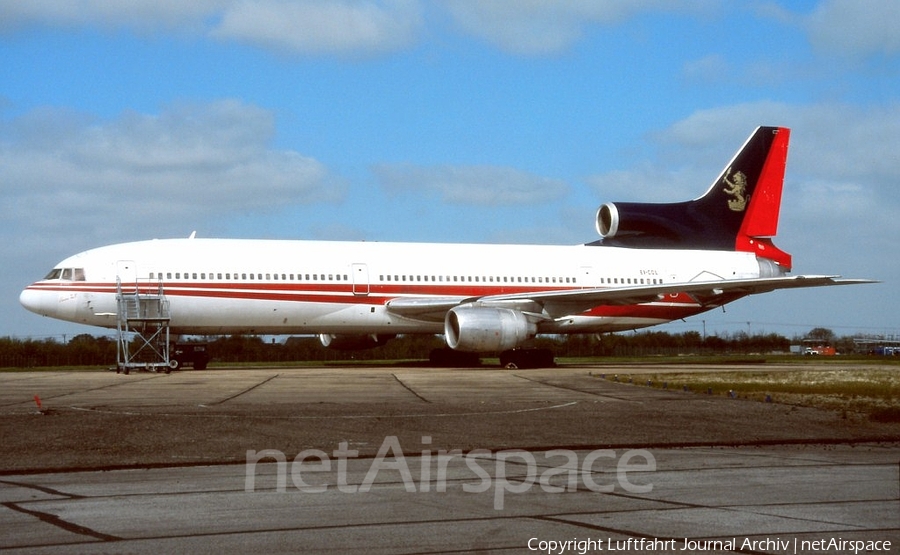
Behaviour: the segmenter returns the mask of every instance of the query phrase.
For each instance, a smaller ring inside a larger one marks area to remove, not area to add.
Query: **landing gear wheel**
[[[514,349],[505,351],[500,354],[500,363],[501,367],[509,369],[523,369],[546,368],[555,366],[553,352],[548,349]]]

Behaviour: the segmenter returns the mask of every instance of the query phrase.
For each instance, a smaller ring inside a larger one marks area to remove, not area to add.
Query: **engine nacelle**
[[[689,230],[692,223],[691,215],[685,209],[685,203],[660,204],[642,203],[605,203],[597,210],[595,226],[597,231],[601,237],[606,238],[641,235],[647,237],[652,237],[670,239],[681,239]]]
[[[723,226],[738,230],[740,222],[740,214],[715,214],[711,216],[690,201],[679,203],[604,203],[597,211],[595,225],[598,232],[606,244],[622,246],[661,248],[697,248],[734,249],[735,235],[729,231],[723,231]]]
[[[487,352],[511,349],[534,337],[536,333],[536,325],[528,321],[527,317],[520,311],[504,308],[464,306],[451,309],[447,314],[445,321],[445,335],[447,346],[456,350],[474,352]]]
[[[396,337],[395,335],[382,335],[370,334],[350,335],[320,334],[319,339],[322,345],[327,348],[338,350],[356,350],[373,348],[381,346],[385,344],[390,340]]]
[[[597,212],[595,225],[596,229],[600,236],[604,238],[613,237],[617,234],[619,226],[619,213],[615,203],[606,203],[601,205]]]

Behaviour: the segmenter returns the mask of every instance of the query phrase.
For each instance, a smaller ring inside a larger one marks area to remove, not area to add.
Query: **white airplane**
[[[19,302],[30,311],[53,318],[107,328],[117,328],[117,291],[163,292],[169,303],[171,332],[178,334],[319,334],[324,346],[347,348],[374,347],[399,334],[443,334],[450,349],[466,352],[503,352],[502,362],[528,363],[529,351],[522,348],[538,334],[600,333],[641,328],[693,316],[748,295],[780,289],[866,283],[872,281],[824,275],[787,275],[792,266],[791,256],[774,246],[790,131],[782,127],[758,127],[701,198],[679,203],[605,203],[597,211],[596,226],[602,239],[587,245],[562,246],[208,239],[194,238],[155,240],[118,244],[81,252],[60,262],[45,278],[26,287]]]

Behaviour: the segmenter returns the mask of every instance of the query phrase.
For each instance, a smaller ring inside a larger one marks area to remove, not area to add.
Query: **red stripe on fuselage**
[[[579,290],[575,288],[492,287],[488,286],[434,285],[411,286],[407,285],[370,285],[368,294],[355,294],[351,283],[331,284],[246,283],[182,283],[163,285],[164,295],[172,297],[291,302],[382,305],[393,299],[404,296],[459,297],[472,297],[542,291]],[[705,311],[709,308],[696,303],[688,294],[668,294],[661,302],[622,306],[600,305],[581,314],[586,316],[599,317],[630,317],[672,320],[683,318]],[[68,283],[48,282],[37,282],[27,288],[32,290],[105,294],[117,294],[116,284],[79,282]],[[137,288],[141,294],[153,294],[159,292],[159,285],[141,285]],[[125,287],[122,291],[132,292],[136,289]]]

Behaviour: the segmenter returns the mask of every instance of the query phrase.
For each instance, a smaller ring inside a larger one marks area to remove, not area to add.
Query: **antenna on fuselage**
[[[196,230],[192,231],[190,235],[189,234],[189,239],[194,239],[196,236]]]

